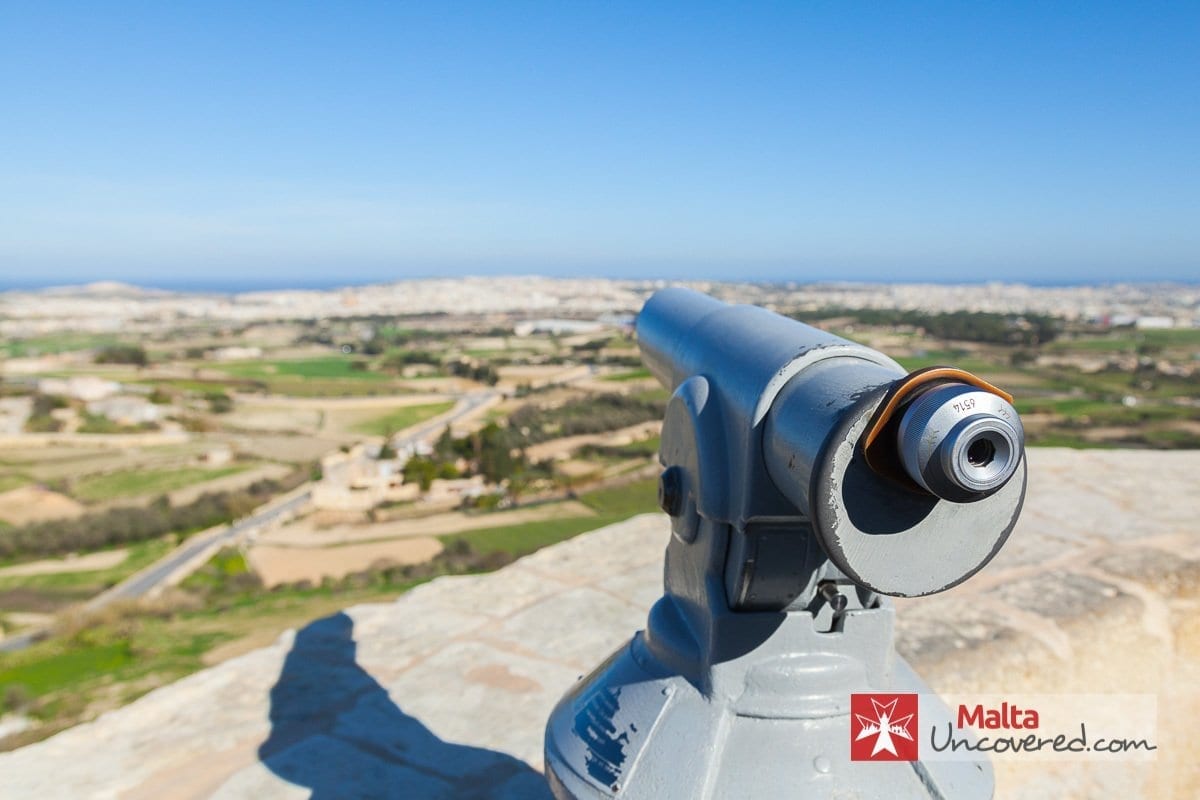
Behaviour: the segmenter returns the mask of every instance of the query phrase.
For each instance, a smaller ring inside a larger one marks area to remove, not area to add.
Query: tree
[[[512,475],[520,463],[512,454],[512,444],[505,429],[492,422],[475,434],[478,466],[479,471],[489,482],[498,483]]]
[[[1036,352],[1024,349],[1018,349],[1011,352],[1009,359],[1012,366],[1017,367],[1021,367],[1030,365],[1036,363],[1038,357]]]
[[[404,479],[406,483],[417,483],[422,492],[427,492],[431,488],[432,482],[437,476],[438,466],[433,460],[422,456],[414,456],[407,461],[403,470]]]
[[[108,363],[117,364],[132,364],[138,366],[144,366],[149,362],[145,350],[139,345],[113,345],[99,349],[94,358],[95,363],[102,364]]]
[[[208,393],[206,396],[209,406],[210,411],[215,414],[223,414],[232,411],[233,407],[233,400],[228,394],[222,391]]]

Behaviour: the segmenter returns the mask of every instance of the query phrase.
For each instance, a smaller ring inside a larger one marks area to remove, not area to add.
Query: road
[[[250,515],[227,526],[193,536],[160,560],[93,598],[84,605],[85,610],[94,611],[118,600],[133,600],[143,597],[160,588],[190,561],[195,559],[205,552],[232,543],[251,530],[268,524],[285,514],[294,512],[310,500],[311,490],[305,489],[293,494],[283,501],[275,500]],[[49,629],[38,629],[0,640],[0,652],[16,652],[47,636]]]
[[[84,607],[92,611],[117,600],[130,600],[143,597],[157,589],[189,561],[208,549],[235,543],[239,538],[252,529],[267,525],[282,515],[296,511],[311,498],[311,490],[305,490],[278,504],[272,503],[266,507],[212,534],[193,537],[154,564],[129,578],[88,602]]]
[[[447,413],[430,421],[417,425],[395,435],[392,442],[397,451],[405,446],[410,446],[439,432],[446,427],[478,411],[494,400],[502,397],[501,392],[494,390],[483,390],[462,395],[455,406]]]

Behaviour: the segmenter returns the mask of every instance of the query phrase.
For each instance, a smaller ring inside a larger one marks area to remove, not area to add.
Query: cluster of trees
[[[622,445],[609,445],[591,444],[585,445],[578,450],[579,455],[585,457],[617,458],[648,457],[656,456],[659,450],[658,438],[651,438]]]
[[[67,407],[67,401],[59,396],[38,393],[33,395],[30,415],[25,424],[25,430],[29,432],[43,433],[60,431],[62,422],[52,416],[53,411]]]
[[[481,473],[488,482],[497,483],[511,478],[527,466],[524,454],[518,451],[509,430],[493,422],[476,432],[456,438],[447,427],[435,443],[431,454],[427,456],[415,456],[406,462],[404,470],[405,480],[419,483],[423,491],[428,489],[435,478],[451,478]],[[468,467],[461,474],[456,465],[462,460]]]
[[[427,365],[441,367],[441,357],[429,351],[416,349],[391,352],[382,362],[382,368],[398,371],[402,371],[404,367],[412,365]]]
[[[483,553],[477,551],[466,539],[453,539],[447,543],[445,549],[430,561],[416,564],[400,565],[384,560],[377,562],[366,570],[347,575],[338,582],[339,588],[365,588],[372,585],[395,586],[407,585],[443,575],[471,574],[494,571],[512,562],[519,555],[503,550],[493,550]]]
[[[434,479],[451,479],[459,477],[460,473],[454,463],[426,456],[413,456],[404,464],[403,473],[405,483],[417,483],[423,492],[429,490]]]
[[[597,395],[569,402],[553,409],[530,404],[522,407],[510,415],[509,428],[515,432],[516,445],[523,446],[563,436],[600,433],[616,430],[652,420],[661,419],[665,411],[665,402],[653,398],[613,393]]]
[[[515,497],[527,489],[533,481],[553,478],[553,467],[549,462],[531,463],[519,445],[518,438],[510,428],[503,427],[493,422],[476,432],[456,438],[447,427],[436,442],[430,455],[412,457],[406,463],[403,471],[405,482],[416,482],[424,492],[429,489],[433,480],[481,475],[492,484],[508,483],[509,493]],[[465,463],[465,469],[459,470],[460,463]]]
[[[112,345],[101,348],[95,353],[94,362],[100,364],[129,364],[139,366],[145,366],[148,362],[147,354],[141,346],[133,345]]]
[[[443,362],[442,357],[435,353],[420,349],[401,349],[388,354],[380,364],[381,369],[398,373],[410,365],[427,365],[439,368],[447,374],[458,377],[462,377],[490,385],[495,385],[499,379],[499,374],[494,364],[488,363],[478,363],[463,359]]]
[[[120,507],[84,515],[78,518],[45,521],[0,530],[0,559],[49,556],[88,551],[154,539],[172,532],[189,533],[231,521],[245,515],[277,493],[299,486],[306,474],[303,470],[279,480],[259,480],[243,490],[208,493],[185,505],[173,507],[164,496],[147,506]]]
[[[865,325],[886,326],[908,326],[923,329],[928,335],[942,339],[1006,345],[1035,346],[1052,341],[1061,333],[1061,321],[1053,317],[1035,314],[1015,315],[975,311],[931,312],[889,309],[825,309],[814,312],[799,312],[792,315],[796,319],[808,322],[837,317],[850,317]]]
[[[494,365],[486,363],[474,363],[460,360],[448,362],[445,367],[452,376],[461,377],[494,386],[499,380],[499,374]]]

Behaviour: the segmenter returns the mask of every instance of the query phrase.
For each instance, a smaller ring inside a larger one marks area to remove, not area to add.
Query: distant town
[[[162,326],[197,321],[237,323],[365,317],[380,315],[418,316],[439,315],[502,315],[533,320],[540,316],[562,316],[574,319],[606,314],[634,314],[648,295],[667,282],[527,277],[490,277],[416,280],[324,290],[289,290],[224,293],[172,292],[110,282],[42,289],[0,291],[0,335],[15,339],[59,331],[153,332]],[[725,301],[764,304],[783,310],[814,311],[827,308],[863,308],[946,312],[1041,313],[1071,320],[1146,327],[1200,327],[1200,285],[1123,283],[1053,287],[1038,287],[1017,283],[948,284],[938,283],[728,283],[699,281],[677,283],[720,296]]]

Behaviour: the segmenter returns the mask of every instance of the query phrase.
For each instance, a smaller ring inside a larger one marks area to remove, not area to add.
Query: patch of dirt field
[[[479,388],[479,384],[461,378],[437,376],[415,376],[406,378],[400,381],[400,386],[407,391],[423,393],[419,395],[404,395],[407,396],[422,396],[427,398],[431,395],[455,395]],[[437,400],[424,399],[420,402],[436,402]],[[445,396],[440,399],[450,399]]]
[[[625,395],[643,392],[661,386],[654,376],[648,376],[644,378],[616,381],[597,378],[590,378],[573,383],[574,387],[590,393],[605,394],[618,394]]]
[[[321,424],[322,415],[319,410],[311,408],[296,408],[280,406],[267,406],[243,406],[226,415],[225,420],[228,424],[238,428],[257,431],[316,431]]]
[[[337,449],[340,444],[339,440],[322,438],[314,436],[294,436],[263,434],[240,434],[229,438],[230,443],[239,450],[254,454],[265,459],[294,463],[315,460]]]
[[[570,460],[560,461],[555,464],[555,469],[562,474],[571,478],[580,478],[586,476],[598,476],[603,469],[602,465],[590,461],[574,459],[568,459]]]
[[[442,544],[436,539],[426,536],[387,541],[329,547],[281,547],[266,545],[256,545],[248,552],[248,560],[267,588],[306,580],[317,584],[326,577],[339,579],[350,573],[366,570],[377,562],[384,561],[400,564],[414,564],[426,562],[442,552]]]
[[[102,448],[59,446],[44,446],[36,450],[18,449],[0,449],[0,460],[17,467],[35,481],[43,482],[64,478],[71,479],[94,473],[180,464],[203,452],[207,446],[202,440],[185,444],[148,447],[117,447],[112,445]]]
[[[265,531],[258,539],[265,545],[317,548],[353,542],[362,542],[392,539],[434,536],[554,519],[594,516],[595,511],[577,500],[491,513],[471,515],[460,512],[449,512],[412,519],[404,519],[365,525],[340,525],[319,529],[309,517],[285,526]]]
[[[125,560],[128,554],[127,548],[58,559],[46,559],[12,566],[0,569],[0,577],[26,576],[93,571],[108,569],[117,566]]]
[[[255,430],[298,430],[317,431],[330,435],[349,435],[356,424],[379,416],[390,410],[408,406],[433,404],[453,400],[463,391],[473,388],[473,384],[457,378],[436,376],[429,378],[419,378],[401,382],[405,392],[379,396],[343,397],[289,397],[277,395],[237,395],[235,410],[227,418],[242,427]]]
[[[500,377],[501,384],[508,386],[516,386],[522,384],[528,384],[535,387],[586,377],[590,374],[590,369],[585,366],[573,365],[569,366],[557,365],[523,365],[499,367],[497,371]]]
[[[575,365],[566,366],[560,365],[518,365],[516,366],[501,366],[497,370],[502,379],[513,381],[528,381],[547,380],[578,369]]]
[[[661,422],[656,420],[642,423],[615,431],[597,434],[587,434],[555,439],[531,446],[526,449],[526,455],[532,461],[566,458],[577,449],[585,445],[591,444],[609,446],[620,446],[643,440],[658,434],[661,430]]]
[[[21,525],[54,519],[77,517],[85,511],[84,506],[65,495],[35,486],[26,486],[0,494],[0,518],[14,525]]]

